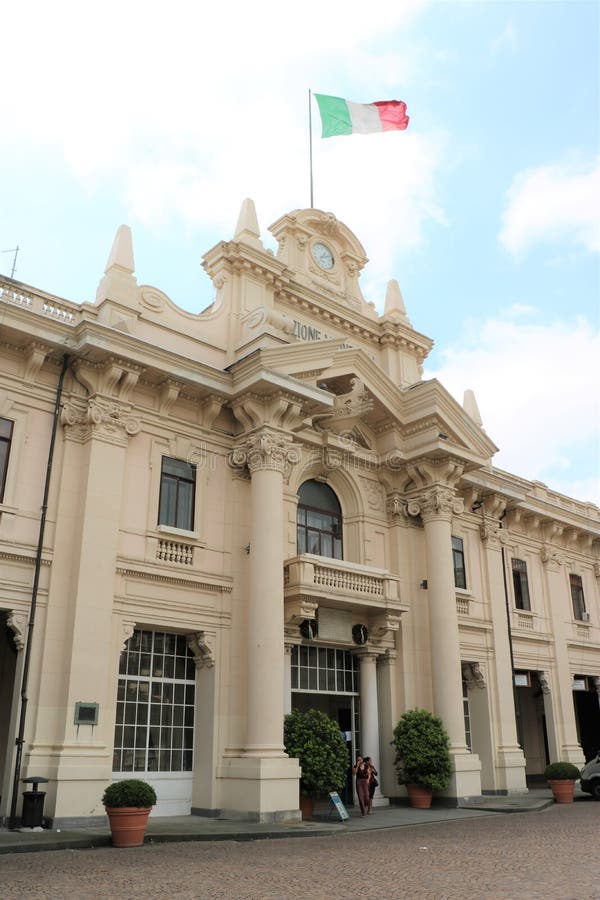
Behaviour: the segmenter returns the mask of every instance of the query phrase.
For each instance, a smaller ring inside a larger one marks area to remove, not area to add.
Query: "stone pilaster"
[[[487,761],[483,771],[493,768],[493,784],[483,784],[483,790],[514,792],[526,790],[525,769],[525,757],[519,745],[516,727],[513,668],[509,638],[505,595],[504,548],[509,540],[508,532],[502,528],[500,518],[505,509],[506,503],[502,498],[493,495],[485,499],[483,506],[484,515],[480,530],[484,559],[484,577],[487,581],[494,640],[493,668],[493,678],[489,679],[487,689],[490,695],[488,718],[492,720],[492,709],[496,710],[494,718],[496,722],[492,759]]]
[[[584,764],[583,754],[578,741],[572,687],[572,674],[567,643],[567,632],[570,627],[567,623],[572,617],[570,589],[568,575],[565,569],[564,555],[551,544],[547,543],[542,546],[540,555],[543,565],[543,576],[550,616],[550,629],[554,641],[556,670],[554,674],[551,709],[553,720],[547,730],[556,734],[557,753],[558,759],[571,762],[580,767]]]

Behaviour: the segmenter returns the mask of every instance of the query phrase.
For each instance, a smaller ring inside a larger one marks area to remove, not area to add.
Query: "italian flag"
[[[385,101],[378,101],[368,104],[355,103],[336,97],[325,95],[315,94],[321,117],[323,138],[332,136],[352,134],[367,134],[384,131],[395,130],[406,130],[410,119],[406,114],[406,103],[397,100]]]

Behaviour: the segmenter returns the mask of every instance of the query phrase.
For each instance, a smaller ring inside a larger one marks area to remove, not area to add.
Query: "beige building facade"
[[[130,230],[120,227],[93,303],[73,304],[8,278],[0,279],[0,819],[7,817],[25,785],[13,785],[15,774],[48,778],[45,812],[56,825],[102,816],[101,795],[112,778],[143,777],[155,785],[159,800],[153,815],[199,814],[267,821],[299,817],[299,764],[282,749],[283,716],[292,709],[321,708],[338,722],[351,752],[372,755],[380,771],[380,804],[405,795],[395,779],[390,737],[402,711],[420,705],[441,716],[450,735],[454,773],[446,800],[522,791],[555,759],[582,764],[600,745],[600,510],[493,467],[496,446],[483,430],[473,393],[460,406],[437,380],[423,380],[421,368],[433,342],[412,328],[397,282],[389,281],[383,316],[361,294],[360,274],[368,259],[358,238],[332,215],[310,208],[285,215],[271,226],[278,252],[264,249],[252,201],[243,203],[234,237],[211,248],[202,263],[213,284],[213,303],[200,314],[187,313],[156,287],[137,283]]]

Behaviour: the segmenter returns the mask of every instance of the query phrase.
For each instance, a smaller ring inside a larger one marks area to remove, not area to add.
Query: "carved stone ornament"
[[[13,611],[7,616],[6,623],[8,627],[13,633],[13,637],[14,643],[18,651],[23,650],[25,646],[27,623],[28,625],[28,616],[23,613],[18,613]]]
[[[509,544],[510,540],[508,533],[500,527],[500,522],[489,519],[486,519],[480,526],[480,534],[482,542],[494,546]]]
[[[208,634],[203,631],[189,635],[187,639],[188,646],[194,657],[196,668],[213,668],[215,664],[215,635]]]
[[[122,621],[121,638],[121,652],[125,651],[128,640],[132,637],[135,629],[135,622],[129,621]]]
[[[304,621],[308,619],[315,619],[318,607],[317,603],[313,601],[302,598],[298,601],[293,603],[286,604],[285,613],[285,625],[299,625]]]
[[[538,680],[541,690],[543,694],[550,694],[550,687],[548,677],[548,673],[545,671],[538,671]]]
[[[595,562],[593,566],[593,568],[594,574],[596,578],[600,579],[600,562]]]
[[[115,401],[96,396],[91,398],[83,409],[73,404],[66,403],[61,410],[61,422],[63,426],[71,428],[79,437],[84,438],[92,434],[102,437],[111,438],[122,440],[138,434],[141,428],[140,419],[131,414],[131,407]]]
[[[541,562],[551,567],[558,567],[564,565],[564,556],[548,544],[544,544],[541,549],[540,554]]]
[[[393,520],[401,518],[406,515],[406,504],[400,492],[396,491],[388,493],[386,500],[386,510],[389,518]]]
[[[400,614],[385,613],[379,616],[370,617],[370,634],[372,639],[379,642],[385,638],[393,638],[393,633],[399,631],[400,623]]]
[[[414,517],[421,515],[425,522],[429,519],[445,518],[449,519],[454,515],[461,515],[464,509],[464,504],[462,498],[458,497],[452,489],[440,486],[436,486],[407,501],[406,509],[409,516]]]
[[[462,675],[467,684],[469,690],[475,687],[483,690],[486,686],[486,679],[480,663],[476,662],[462,664]]]
[[[247,437],[244,443],[232,450],[229,455],[229,462],[232,467],[242,467],[247,466],[251,474],[260,470],[268,470],[277,471],[287,476],[292,466],[298,463],[301,457],[300,447],[288,439],[286,435],[270,430],[264,429]]]
[[[600,677],[598,676],[593,676],[591,680],[599,697],[600,697]]]

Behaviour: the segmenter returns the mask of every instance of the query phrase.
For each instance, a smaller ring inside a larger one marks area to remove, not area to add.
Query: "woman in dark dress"
[[[353,771],[356,777],[356,792],[358,797],[361,813],[361,817],[367,813],[369,802],[369,768],[362,756],[358,756]]]
[[[370,757],[365,757],[363,762],[367,765],[369,773],[368,784],[368,804],[367,813],[372,815],[372,803],[375,790],[379,783],[376,777],[378,773]]]

